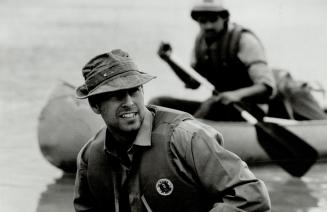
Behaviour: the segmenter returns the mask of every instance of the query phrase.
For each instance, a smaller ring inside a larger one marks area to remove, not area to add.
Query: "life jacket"
[[[200,34],[197,38],[195,44],[195,55],[197,62],[194,67],[200,74],[206,78],[215,86],[216,90],[221,92],[226,91],[238,89],[243,87],[247,87],[253,85],[253,83],[248,73],[248,67],[240,61],[237,55],[239,48],[239,43],[242,33],[247,32],[254,34],[250,30],[246,29],[239,25],[235,24],[231,24],[231,25],[227,27],[226,32],[221,36],[213,44],[208,47],[203,34]]]
[[[214,202],[210,201],[210,197],[203,192],[196,181],[196,177],[191,178],[186,176],[193,176],[192,170],[186,169],[182,171],[176,168],[176,161],[183,163],[183,158],[176,158],[177,156],[172,154],[170,148],[170,139],[175,128],[182,121],[193,119],[189,114],[169,109],[164,109],[157,106],[151,138],[151,148],[142,153],[139,164],[140,178],[140,183],[146,204],[153,211],[188,211],[192,212],[207,211],[212,207]],[[88,160],[88,179],[91,192],[103,211],[114,211],[118,201],[115,192],[117,188],[112,174],[115,170],[115,161],[111,162],[112,157],[108,156],[104,151],[104,131],[101,135],[96,137],[91,145]],[[186,175],[185,172],[190,172]]]

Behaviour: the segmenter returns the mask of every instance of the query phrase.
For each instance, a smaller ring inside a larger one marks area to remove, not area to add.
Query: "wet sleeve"
[[[82,149],[79,153],[77,159],[77,170],[75,182],[74,195],[74,207],[76,212],[94,212],[96,211],[94,205],[93,197],[89,189],[87,175],[87,166],[86,155],[87,145],[82,148]]]
[[[254,175],[249,169],[246,163],[240,159],[237,155],[223,148],[219,143],[222,143],[223,137],[218,133],[214,134],[202,128],[200,128],[191,134],[178,139],[189,139],[190,141],[186,141],[183,147],[185,151],[185,158],[186,162],[191,168],[195,174],[196,180],[209,196],[216,200],[211,211],[211,212],[220,211],[229,212],[244,211],[251,212],[258,211],[263,212],[270,211],[270,199],[266,188],[263,182],[254,176]]]
[[[263,46],[257,38],[253,34],[246,32],[242,34],[240,41],[239,46],[238,58],[247,66],[250,77],[255,84],[259,84],[261,83],[267,86],[272,90],[272,94],[275,95],[276,91],[276,85],[271,68],[268,66],[266,57]]]

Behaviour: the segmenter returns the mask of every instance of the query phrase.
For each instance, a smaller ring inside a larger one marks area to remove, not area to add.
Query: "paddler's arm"
[[[161,43],[158,52],[158,54],[162,60],[164,60],[171,68],[180,79],[185,83],[185,87],[187,88],[196,89],[200,86],[200,83],[194,79],[189,75],[173,61],[170,58],[170,57],[172,50],[171,46],[167,43]]]
[[[265,103],[276,95],[277,90],[275,81],[272,70],[269,66],[266,57],[264,49],[261,43],[256,36],[251,33],[243,33],[240,39],[238,57],[240,61],[248,67],[248,71],[250,78],[253,82],[253,86],[247,87],[239,91],[242,99],[253,101],[257,103]]]
[[[231,91],[222,92],[216,95],[211,96],[211,97],[204,101],[198,109],[193,115],[198,118],[205,118],[211,109],[211,108],[215,103],[219,102],[225,105],[227,105],[233,103],[238,103],[244,101],[259,103],[265,103],[269,98],[271,94],[271,88],[265,85],[266,84],[259,83],[261,84],[256,84],[252,86],[239,89]]]
[[[244,101],[250,102],[261,103],[266,103],[269,99],[271,95],[272,91],[271,87],[268,86],[262,83],[258,84],[255,84],[251,86],[238,89],[237,90],[222,92],[217,96],[217,100],[226,105],[232,103]]]
[[[231,212],[252,212],[256,211],[267,212],[271,212],[271,204],[269,195],[265,184],[252,173],[245,162],[240,159],[237,155],[225,149],[221,144],[223,144],[223,136],[213,128],[207,125],[203,125],[199,122],[195,120],[183,121],[176,127],[172,136],[172,152],[176,152],[177,155],[183,156],[184,161],[175,164],[185,173],[194,173],[189,177],[194,179],[201,189],[212,201],[212,207],[210,212],[216,212],[220,211]],[[190,172],[185,172],[189,169],[193,170]]]
[[[197,132],[193,135],[189,151],[190,155],[186,156],[190,165],[195,171],[205,191],[217,198],[210,212],[226,211],[227,212],[250,212],[258,211],[267,212],[271,211],[271,205],[269,195],[265,184],[252,173],[245,162],[241,160],[238,156],[223,148],[219,143],[223,143],[223,139],[221,135],[217,133],[215,137],[203,130]]]

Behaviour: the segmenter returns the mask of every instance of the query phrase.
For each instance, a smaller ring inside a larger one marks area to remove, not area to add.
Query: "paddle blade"
[[[257,133],[257,137],[260,144],[270,157],[276,163],[293,176],[298,177],[303,176],[318,159],[318,152],[311,146],[302,139],[293,133],[281,126],[277,124],[273,123],[268,123],[258,122],[255,126]]]

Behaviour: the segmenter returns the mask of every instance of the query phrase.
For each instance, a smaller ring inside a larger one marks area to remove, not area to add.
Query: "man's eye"
[[[124,98],[125,97],[125,93],[120,93],[122,92],[116,94],[118,95],[115,95],[115,98],[120,100]]]
[[[136,88],[131,89],[129,93],[131,94],[129,95],[134,95],[138,93],[140,90],[140,88],[138,87]]]

